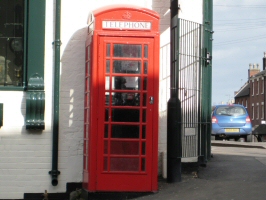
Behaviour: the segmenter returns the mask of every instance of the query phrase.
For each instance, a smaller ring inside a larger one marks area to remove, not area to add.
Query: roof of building
[[[248,96],[249,96],[250,90],[250,83],[248,82],[246,82],[240,89],[235,96],[235,98],[243,97]],[[249,80],[252,80],[262,76],[266,76],[266,70],[264,70],[256,74],[249,78]]]
[[[244,97],[245,96],[249,96],[250,90],[250,83],[248,82],[246,82],[244,86],[242,86],[235,96],[235,98]]]

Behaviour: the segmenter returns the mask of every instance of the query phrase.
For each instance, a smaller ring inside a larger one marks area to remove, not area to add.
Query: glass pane
[[[0,44],[1,48],[0,49],[0,85],[5,86],[10,86],[8,85],[17,86],[22,86],[23,69],[24,45],[24,37],[23,33],[24,29],[24,0],[11,1],[10,0],[6,1],[0,1],[1,14],[0,21]]]
[[[144,57],[147,58],[148,58],[148,45],[144,45]]]
[[[142,139],[146,139],[146,126],[142,126]]]
[[[147,83],[148,85],[147,81],[147,77],[145,77],[143,81],[143,90],[147,90]]]
[[[105,110],[105,121],[108,122],[109,120],[109,109],[107,107]]]
[[[106,47],[106,57],[110,57],[110,44],[107,44]]]
[[[111,158],[110,161],[110,171],[139,171],[139,158]]]
[[[148,72],[148,62],[146,60],[144,63],[144,74],[147,74]]]
[[[107,123],[105,126],[104,134],[104,138],[108,138],[108,131],[109,129]]]
[[[139,109],[120,109],[114,108],[116,109],[112,109],[112,121],[115,122],[139,122],[140,120],[140,114]]]
[[[106,60],[106,73],[110,73],[110,60]]]
[[[143,109],[143,116],[142,121],[145,122],[146,122],[146,109]]]
[[[142,160],[141,163],[141,171],[146,171],[146,159],[144,158],[140,159]]]
[[[110,88],[110,78],[111,77],[107,76],[105,78],[105,90],[109,90]]]
[[[113,100],[114,106],[139,106],[140,104],[140,94],[138,93],[122,93],[116,92],[118,93],[114,93]]]
[[[141,154],[144,155],[146,155],[146,143],[144,142],[142,142],[142,150]]]
[[[110,148],[110,153],[114,155],[139,155],[139,142],[134,142],[118,141],[111,141]]]
[[[241,116],[246,114],[246,110],[245,112],[244,108],[237,106],[223,106],[218,108],[217,107],[216,114],[219,115],[234,116]]]
[[[127,77],[116,76],[112,77],[112,82],[115,84],[112,84],[112,89],[115,90],[140,90],[140,82],[141,78],[139,77]]]
[[[104,142],[104,154],[107,154],[108,152],[108,141],[106,139]]]
[[[114,57],[127,57],[136,58],[140,58],[142,54],[141,53],[141,45],[122,44],[114,44]]]
[[[112,125],[112,136],[110,137],[115,138],[139,138],[139,126],[129,125]]]
[[[141,78],[139,77],[125,77],[126,81],[125,85],[127,90],[140,90],[140,82]]]
[[[105,105],[109,105],[110,103],[110,94],[111,93],[107,92],[105,94]]]
[[[147,105],[146,101],[147,103],[147,94],[145,92],[143,95],[143,102],[142,102],[144,107],[145,106]]]
[[[114,60],[113,63],[113,73],[119,73],[136,74],[140,74],[141,68],[141,62],[139,61],[130,61]]]
[[[90,44],[87,48],[87,60],[90,60]]]

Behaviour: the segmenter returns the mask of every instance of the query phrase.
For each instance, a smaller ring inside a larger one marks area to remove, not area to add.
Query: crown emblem
[[[132,15],[130,12],[126,11],[122,16],[122,18],[127,19],[131,19]]]

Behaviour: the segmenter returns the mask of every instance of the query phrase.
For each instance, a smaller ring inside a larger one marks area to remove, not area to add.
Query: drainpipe
[[[58,171],[58,148],[59,128],[59,98],[60,86],[59,88],[60,82],[60,47],[61,43],[60,38],[60,32],[61,4],[61,0],[56,0],[56,9],[55,18],[56,16],[55,23],[55,41],[53,42],[54,48],[54,89],[53,110],[53,131],[52,162],[52,170],[48,172],[51,176],[52,180],[51,182],[53,186],[55,186],[59,183],[57,178],[60,173],[60,171]]]

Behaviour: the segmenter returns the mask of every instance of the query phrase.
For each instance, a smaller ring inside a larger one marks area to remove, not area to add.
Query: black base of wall
[[[49,193],[49,191],[47,191],[48,199],[51,200],[69,200],[70,194],[72,192],[76,190],[77,189],[81,189],[82,187],[82,183],[67,183],[66,186],[66,192],[64,193]],[[45,199],[45,190],[44,193],[25,193],[24,195],[24,199],[22,200],[41,200]]]
[[[48,192],[48,196],[47,196],[49,200],[68,200],[69,198],[69,194],[65,193],[53,193],[49,194]],[[44,198],[44,193],[25,193],[24,196],[24,200],[43,200]]]
[[[146,196],[148,195],[155,194],[152,192],[93,192],[89,192],[83,189],[82,188],[82,193],[81,195],[82,199],[87,200],[117,200],[134,199],[140,197]]]

